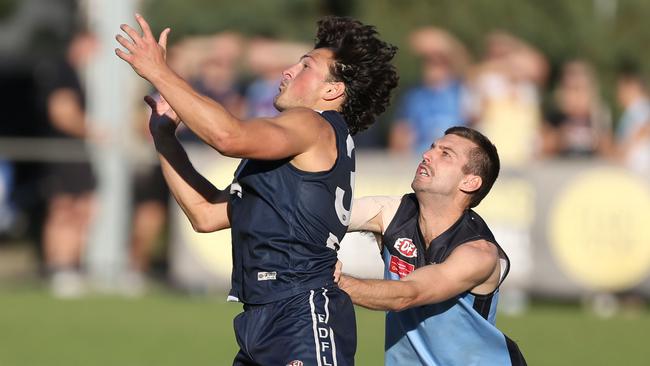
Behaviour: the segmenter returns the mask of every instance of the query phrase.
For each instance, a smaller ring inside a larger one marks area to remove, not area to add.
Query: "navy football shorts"
[[[313,290],[279,301],[262,305],[244,305],[244,311],[234,318],[235,335],[240,349],[232,365],[287,366],[343,366],[354,365],[354,357],[356,349],[356,323],[353,305],[348,295],[337,287],[333,286]]]

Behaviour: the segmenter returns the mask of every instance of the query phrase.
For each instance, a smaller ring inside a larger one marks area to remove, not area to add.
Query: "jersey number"
[[[343,202],[345,194],[345,190],[337,186],[335,194],[335,208],[338,218],[342,225],[347,227],[350,223],[351,207],[352,203],[354,186],[355,182],[355,172],[351,170],[350,175],[350,208],[346,209]],[[351,136],[349,134],[346,140],[347,150],[347,154],[348,158],[352,158],[352,153],[354,150],[354,142]]]

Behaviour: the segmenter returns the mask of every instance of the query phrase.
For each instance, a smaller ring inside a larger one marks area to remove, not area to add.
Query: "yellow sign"
[[[555,255],[561,268],[574,279],[592,288],[604,290],[621,290],[630,288],[646,278],[650,269],[650,194],[643,182],[617,169],[600,168],[583,173],[570,183],[557,197],[549,213],[549,237],[552,251]]]

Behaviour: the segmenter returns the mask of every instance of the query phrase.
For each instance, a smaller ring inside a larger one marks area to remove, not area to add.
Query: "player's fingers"
[[[167,44],[168,36],[171,30],[169,29],[171,28],[165,28],[162,32],[159,38],[159,44],[165,51],[167,48]]]
[[[151,110],[155,110],[156,106],[156,102],[154,98],[152,96],[148,95],[147,94],[144,98],[144,101],[153,109]]]
[[[125,48],[132,53],[134,52],[135,46],[135,45],[130,42],[124,37],[120,35],[116,35],[116,40]]]
[[[132,65],[133,57],[132,55],[125,52],[118,48],[119,49],[115,49],[115,51],[116,55],[122,59]]]
[[[133,43],[137,45],[138,44],[142,42],[142,38],[138,32],[127,24],[123,24],[119,27],[133,40]]]
[[[342,274],[342,269],[343,263],[339,260],[337,260],[337,262],[335,266],[334,275],[334,282],[337,283],[339,282],[341,274]]]
[[[143,32],[143,38],[152,40],[156,39],[154,38],[149,25],[146,21],[141,15],[136,13],[135,16],[136,20],[140,26]]]

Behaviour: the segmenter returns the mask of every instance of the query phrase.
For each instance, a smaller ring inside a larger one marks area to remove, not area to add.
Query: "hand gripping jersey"
[[[336,252],[349,224],[355,165],[354,144],[344,120],[338,112],[326,111],[320,115],[332,125],[335,132],[338,156],[334,165],[329,171],[313,173],[299,170],[290,163],[291,158],[275,161],[243,160],[236,171],[234,180],[231,186],[230,206],[233,259],[232,286],[229,299],[241,301],[248,304],[264,304],[293,296],[311,289],[328,286],[333,283],[333,272],[337,257]],[[260,141],[259,144],[272,144],[274,141]]]
[[[399,312],[387,312],[386,324],[385,365],[391,365],[467,366],[476,365],[525,365],[524,359],[515,343],[495,327],[496,308],[498,299],[498,287],[492,294],[480,295],[466,292],[444,302],[416,307]],[[385,264],[385,279],[398,280],[421,266],[443,262],[455,248],[465,243],[481,239],[489,241],[498,247],[502,258],[502,282],[509,270],[509,260],[480,216],[470,209],[466,210],[459,220],[425,247],[418,223],[419,208],[415,193],[403,196],[401,204],[383,236],[383,257]]]

